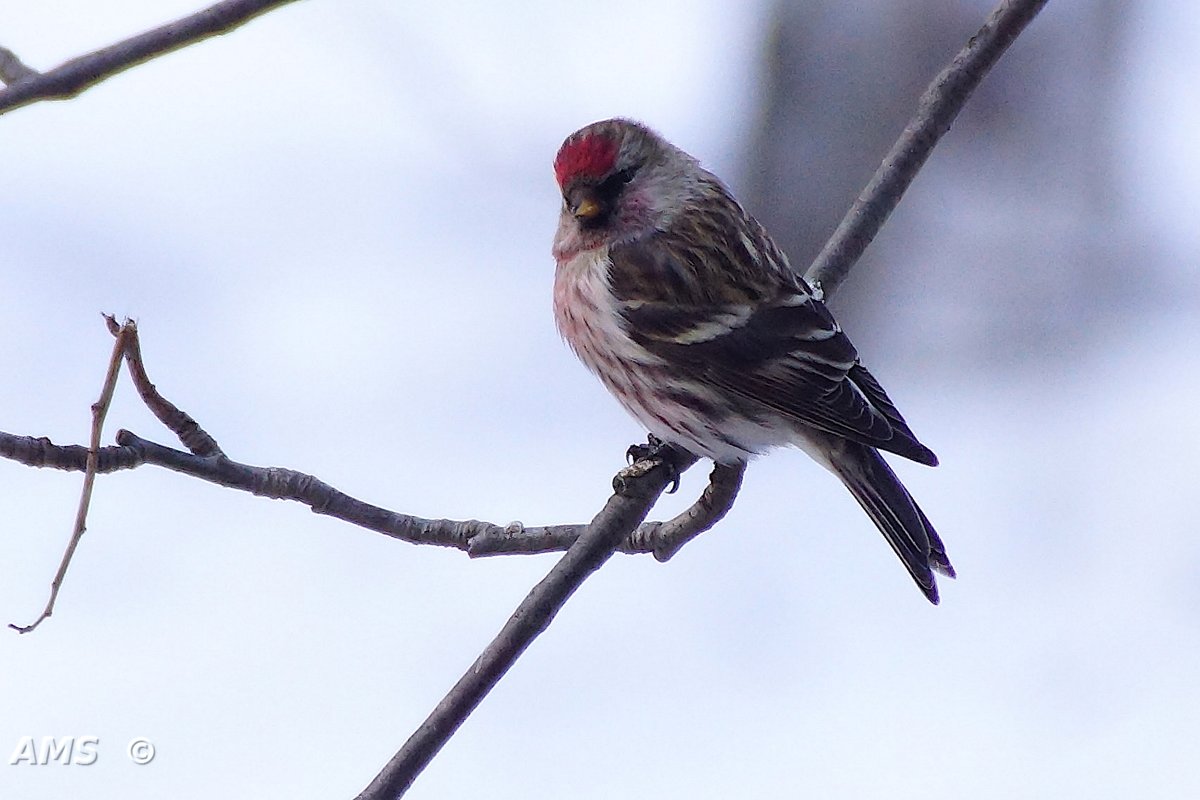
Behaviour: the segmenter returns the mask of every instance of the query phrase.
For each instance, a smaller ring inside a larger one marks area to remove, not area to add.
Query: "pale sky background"
[[[550,241],[559,206],[549,164],[564,135],[613,114],[645,119],[719,173],[733,175],[754,110],[764,8],[708,2],[433,4],[311,0],[272,13],[231,34],[148,63],[69,102],[31,106],[0,118],[0,430],[84,443],[112,344],[99,313],[135,316],[152,380],[240,461],[305,470],[362,499],[415,515],[537,524],[590,519],[639,429],[557,339],[550,310]],[[943,382],[865,358],[943,466],[897,468],[943,536],[961,578],[943,582],[941,607],[930,607],[850,495],[800,453],[779,452],[753,465],[733,513],[669,563],[619,556],[589,581],[415,784],[409,798],[647,797],[1184,798],[1200,794],[1200,541],[1196,526],[1200,305],[1197,276],[1200,164],[1200,27],[1190,3],[1141,3],[1122,100],[1126,224],[1143,228],[1172,283],[1161,307],[1137,308],[1100,336],[1099,357],[1038,374],[975,374]],[[410,546],[308,512],[148,467],[99,479],[87,530],[53,617],[31,636],[0,632],[0,798],[331,798],[357,794],[469,665],[555,556],[470,560],[456,551]],[[23,624],[39,612],[73,522],[81,476],[0,461],[0,617]],[[182,1],[0,3],[0,42],[40,69],[196,9]],[[22,736],[99,736],[99,762],[90,766],[7,765]],[[174,445],[122,380],[105,440],[120,427]],[[699,492],[706,469],[696,469],[657,515],[669,515]],[[151,765],[131,765],[124,746],[138,736],[158,747]],[[1071,15],[1075,2],[1057,2],[1044,15]]]

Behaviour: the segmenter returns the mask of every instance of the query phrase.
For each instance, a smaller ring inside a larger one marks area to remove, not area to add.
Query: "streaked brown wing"
[[[742,263],[713,276],[727,250],[715,247],[698,254],[694,246],[678,259],[661,233],[631,245],[611,248],[611,278],[630,336],[649,351],[691,373],[710,386],[765,407],[805,425],[899,454],[925,464],[936,464],[936,455],[919,443],[877,381],[858,363],[856,350],[821,302],[813,299],[799,278],[785,281],[766,271]],[[683,289],[677,293],[662,291],[663,277],[671,274]],[[722,279],[732,274],[739,278],[731,283]]]

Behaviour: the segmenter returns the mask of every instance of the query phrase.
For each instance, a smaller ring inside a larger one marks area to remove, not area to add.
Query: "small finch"
[[[882,449],[933,467],[937,456],[917,439],[880,385],[860,362],[855,347],[760,224],[746,212],[718,178],[700,166],[698,161],[638,122],[614,118],[592,124],[567,137],[556,156],[554,170],[564,201],[552,251],[557,262],[553,306],[558,329],[577,355],[639,422],[660,439],[720,463],[736,465],[772,447],[795,444],[839,477],[885,537],[927,598],[938,603],[934,572],[955,576],[935,529],[878,451]]]

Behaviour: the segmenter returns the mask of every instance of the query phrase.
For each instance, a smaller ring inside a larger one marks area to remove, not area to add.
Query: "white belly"
[[[724,462],[743,460],[773,445],[780,444],[778,429],[737,415],[717,421],[692,404],[672,400],[672,392],[684,389],[667,363],[634,342],[627,333],[609,284],[607,247],[580,253],[557,268],[554,291],[555,318],[559,331],[585,365],[596,374],[623,406],[646,428],[664,441],[674,442],[696,454]],[[721,399],[704,387],[688,381],[686,390],[703,402],[719,404]]]

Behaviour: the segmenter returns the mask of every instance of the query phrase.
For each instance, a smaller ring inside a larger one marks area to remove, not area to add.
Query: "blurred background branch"
[[[1129,263],[1155,247],[1133,226],[1119,221],[1123,212],[1117,144],[1127,134],[1118,112],[1118,94],[1129,73],[1126,39],[1138,16],[1133,5],[1112,0],[1095,0],[1039,23],[1039,32],[995,70],[954,125],[954,135],[918,180],[920,186],[869,252],[833,306],[837,318],[872,361],[884,361],[927,374],[936,362],[940,381],[969,376],[975,367],[1039,371],[1064,354],[1081,357],[1103,341],[1095,332],[1152,293],[1165,275],[1139,268],[1137,281],[1124,277]],[[742,161],[746,201],[796,264],[824,258],[823,244],[898,132],[903,130],[912,105],[941,59],[975,28],[972,4],[914,0],[871,5],[772,3],[762,68],[763,94],[759,124]]]
[[[805,277],[825,298],[833,294],[891,214],[929,156],[983,78],[1015,39],[1045,4],[1046,0],[1006,0],[997,6],[983,26],[945,69],[940,72],[922,96],[915,116],[909,121],[873,176],[807,271]]]

